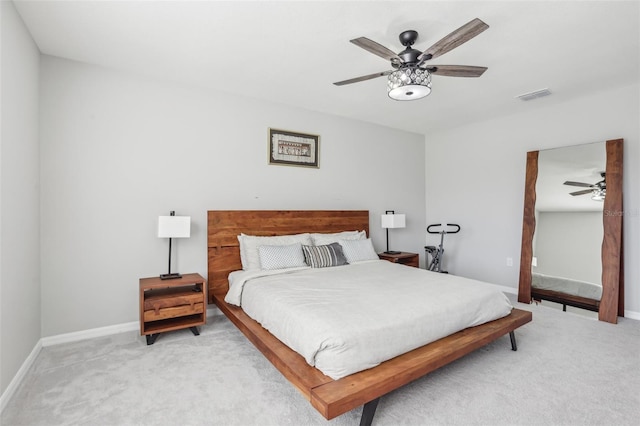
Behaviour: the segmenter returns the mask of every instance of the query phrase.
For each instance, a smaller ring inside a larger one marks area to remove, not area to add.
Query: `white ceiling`
[[[595,91],[639,81],[640,26],[639,2],[585,1],[491,1],[410,1],[343,2],[207,1],[48,1],[14,0],[16,6],[42,53],[259,99],[375,123],[422,134],[564,101]],[[435,64],[488,66],[488,71],[480,78],[433,77],[433,93],[426,98],[405,103],[387,98],[385,77],[341,87],[333,86],[333,82],[390,69],[386,61],[348,42],[363,35],[397,52],[403,49],[396,36],[404,30],[415,29],[420,35],[415,47],[421,51],[477,16],[491,26],[487,31],[431,63]],[[554,95],[529,102],[518,101],[514,96],[548,87]]]

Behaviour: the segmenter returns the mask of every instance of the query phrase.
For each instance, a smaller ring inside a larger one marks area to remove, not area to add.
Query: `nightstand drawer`
[[[414,256],[414,257],[397,260],[399,261],[396,263],[400,263],[408,266],[417,267],[415,268],[419,267],[419,260],[418,256]]]
[[[395,263],[401,264],[414,267],[419,267],[419,255],[416,253],[402,252],[397,253],[378,253],[379,258],[390,262]]]
[[[184,305],[192,305],[199,302],[202,302],[203,296],[201,291],[194,291],[193,287],[182,287],[178,288],[171,288],[155,290],[145,291],[144,306],[145,311]]]
[[[197,314],[203,313],[204,309],[204,304],[201,302],[197,303],[156,309],[149,310],[145,310],[143,317],[145,321],[154,321]]]

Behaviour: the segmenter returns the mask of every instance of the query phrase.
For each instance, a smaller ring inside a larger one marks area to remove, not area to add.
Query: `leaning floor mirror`
[[[546,301],[597,312],[601,321],[617,323],[617,316],[624,316],[624,294],[622,220],[623,211],[622,196],[623,139],[616,139],[603,142],[527,152],[522,239],[518,301],[524,303]]]

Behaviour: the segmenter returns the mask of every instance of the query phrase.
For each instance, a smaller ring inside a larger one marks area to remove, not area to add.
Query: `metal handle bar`
[[[442,230],[437,232],[431,231],[431,228],[435,227],[439,227],[443,225],[441,224],[433,224],[428,226],[427,228],[427,232],[431,234],[438,234],[442,233],[447,234],[454,234],[459,232],[461,228],[459,225],[455,224],[451,224],[447,223],[446,226],[458,228],[454,231],[446,231]]]

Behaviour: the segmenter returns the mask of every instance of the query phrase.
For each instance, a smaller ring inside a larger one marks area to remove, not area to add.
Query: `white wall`
[[[602,273],[601,250],[604,232],[603,227],[603,213],[595,211],[564,212],[539,212],[536,222],[536,242],[533,248],[533,254],[537,259],[537,266],[532,268],[533,272],[590,282],[600,284],[602,280]]]
[[[40,338],[40,331],[39,216],[39,191],[38,184],[39,172],[38,149],[38,80],[39,52],[11,2],[1,1],[0,6],[1,49],[0,178],[0,394],[3,393]]]
[[[640,266],[639,227],[640,209],[638,183],[640,179],[640,127],[639,86],[634,84],[613,90],[592,93],[588,96],[554,106],[545,103],[552,98],[541,98],[524,106],[514,99],[514,110],[521,111],[512,115],[426,136],[426,174],[427,224],[445,221],[461,223],[462,232],[450,237],[445,244],[450,271],[461,275],[480,279],[517,289],[522,226],[524,177],[527,151],[621,138],[625,139],[623,188],[624,206],[625,305],[627,310],[640,313]],[[513,267],[506,266],[507,257],[513,258]]]
[[[424,137],[419,135],[282,106],[150,80],[94,66],[43,56],[41,63],[42,287],[43,307],[42,311],[43,337],[132,321],[138,318],[138,278],[166,273],[168,242],[155,237],[158,216],[172,211],[192,217],[192,238],[175,241],[176,272],[199,272],[206,277],[206,211],[212,209],[369,209],[371,234],[378,251],[386,246],[379,216],[388,208],[407,215],[407,229],[392,230],[392,248],[422,253],[425,210]],[[319,169],[267,165],[267,127],[301,131],[321,135]]]

